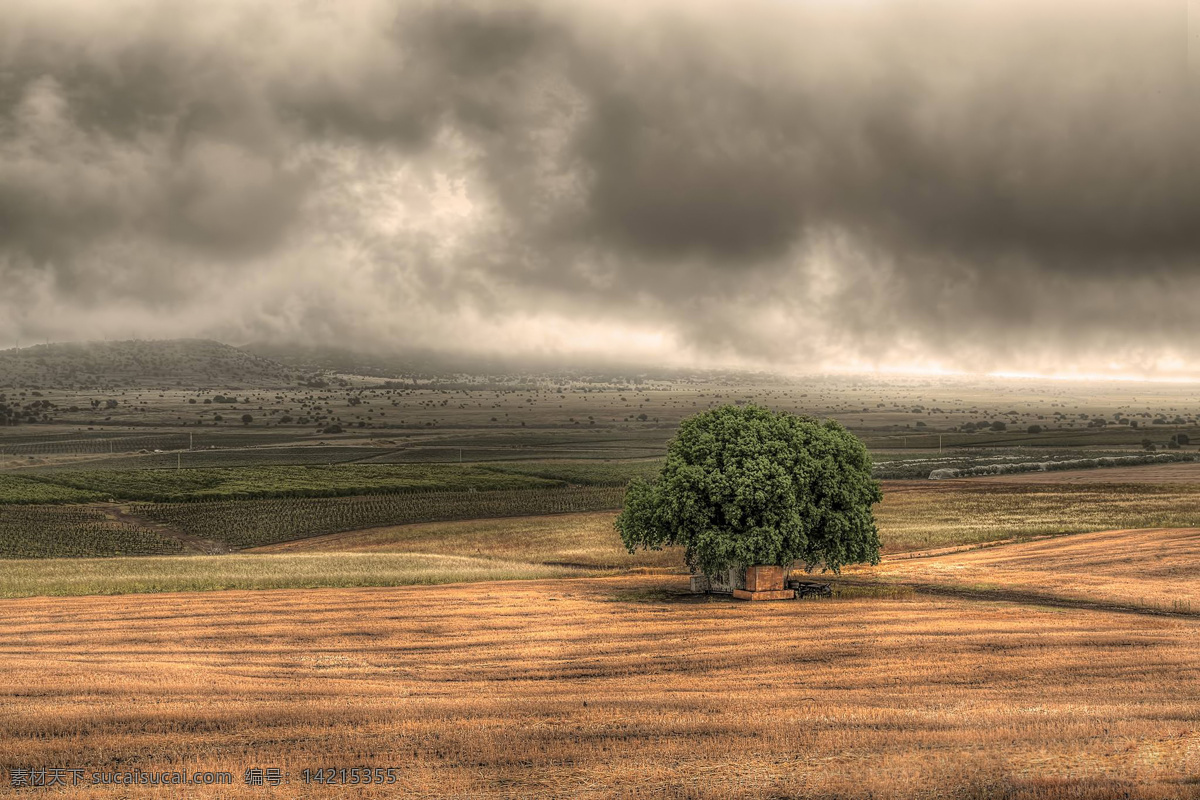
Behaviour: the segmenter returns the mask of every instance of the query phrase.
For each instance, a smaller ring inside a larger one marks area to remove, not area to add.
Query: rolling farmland
[[[1138,455],[1140,438],[1187,432],[1195,416],[1175,423],[1169,394],[1138,413],[1173,422],[1170,427],[1092,426],[1101,401],[1054,390],[1026,401],[985,395],[944,398],[926,384],[870,392],[834,381],[818,387],[686,385],[476,389],[335,387],[237,391],[237,404],[204,404],[216,390],[125,391],[114,408],[63,413],[101,429],[57,434],[51,425],[0,430],[0,592],[9,626],[0,639],[0,737],[0,768],[67,756],[96,770],[128,763],[226,769],[275,760],[288,768],[322,759],[399,765],[401,785],[357,794],[744,797],[933,797],[1058,799],[1187,798],[1196,742],[1194,535],[1174,529],[1200,527],[1200,465],[1184,463],[929,481],[933,469]],[[675,419],[698,408],[737,400],[803,405],[862,427],[885,490],[875,513],[886,555],[882,566],[831,576],[834,598],[761,607],[687,595],[680,550],[626,552],[612,524],[629,478],[656,476]],[[927,431],[998,419],[1019,427],[1053,415],[1060,429],[1033,436],[1022,430]],[[256,797],[326,796],[329,792],[295,784],[253,789]],[[348,429],[329,433],[280,421],[301,413]],[[896,558],[913,550],[994,545],[928,558]],[[156,796],[137,787],[85,797]],[[1116,528],[1173,529],[1154,534],[1105,533]]]
[[[1105,484],[1075,479],[1079,476],[1114,474],[1116,470],[1046,473],[1047,482],[1013,481],[1010,476],[943,481],[886,481],[884,501],[874,510],[885,553],[891,553],[1119,528],[1178,528],[1200,526],[1200,482],[1185,483],[1181,476],[1168,483]],[[116,529],[89,551],[86,537],[77,537],[70,554],[99,556],[146,551],[155,538],[120,545],[120,531],[155,526],[181,535],[187,547],[187,538],[201,540],[201,551],[247,548],[363,529],[428,522],[479,519],[501,526],[504,518],[602,511],[611,525],[612,511],[622,506],[623,487],[577,486],[526,489],[452,492],[417,491],[338,497],[271,497],[243,500],[197,500],[169,503],[132,502],[121,504],[134,526]],[[42,540],[47,534],[58,538],[60,528],[49,524],[28,527],[11,535],[27,540],[23,547],[10,546],[0,557],[32,557],[40,553],[54,553],[58,545]],[[64,505],[58,517],[51,506],[30,505],[27,512],[47,521],[74,519],[76,505]],[[1167,465],[1190,468],[1189,480],[1200,474],[1195,465]],[[613,552],[621,551],[615,532],[610,531]],[[33,491],[62,489],[34,482]],[[11,514],[19,507],[0,508]]]
[[[139,504],[132,506],[135,513],[198,537],[221,541],[234,548],[250,547],[355,529],[398,524],[446,520],[570,513],[619,508],[623,495],[623,488],[580,488],[471,492],[427,492],[343,498],[298,498],[173,504]]]
[[[312,497],[357,495],[378,493],[515,489],[561,486],[563,482],[456,465],[404,465],[372,466],[343,465],[329,467],[293,466],[170,470],[110,470],[64,471],[20,475],[21,482],[11,484],[19,495],[30,481],[53,487],[46,491],[73,490],[95,497],[161,502],[284,497]],[[9,484],[0,483],[0,492]]]

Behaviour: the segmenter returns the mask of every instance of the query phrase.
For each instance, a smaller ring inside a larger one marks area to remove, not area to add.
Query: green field
[[[657,479],[664,462],[661,458],[635,461],[576,461],[572,460],[552,461],[532,461],[487,465],[486,469],[500,473],[531,476],[578,485],[601,486],[626,486],[635,476],[650,480]]]
[[[48,483],[23,476],[0,473],[0,507],[6,504],[80,503],[104,499],[103,495],[95,491]]]
[[[24,467],[20,474],[38,475],[60,472],[111,470],[156,469],[171,470],[181,467],[185,469],[278,466],[328,465],[367,460],[382,452],[378,448],[363,446],[280,446],[153,453],[135,453],[65,459],[58,462]]]
[[[27,479],[47,486],[79,490],[94,496],[124,500],[166,502],[283,497],[318,497],[399,492],[489,490],[553,487],[563,483],[535,477],[500,473],[470,466],[448,465],[345,465],[328,467],[293,466],[165,470],[62,471],[27,475]],[[25,481],[12,484],[15,497],[21,497]],[[8,495],[0,494],[0,503],[9,502]]]

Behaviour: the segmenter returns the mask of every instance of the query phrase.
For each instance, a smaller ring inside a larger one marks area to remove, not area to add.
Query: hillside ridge
[[[63,388],[164,385],[215,386],[232,383],[255,386],[276,386],[295,382],[294,370],[275,361],[211,339],[182,339],[102,341],[49,343],[0,350],[0,387]]]

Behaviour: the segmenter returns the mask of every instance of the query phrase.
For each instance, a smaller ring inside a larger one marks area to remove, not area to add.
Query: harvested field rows
[[[234,788],[190,790],[192,797],[416,796],[929,798],[946,797],[1098,800],[1126,796],[1148,800],[1200,797],[1200,621],[933,599],[826,601],[751,604],[674,598],[683,579],[620,578],[415,589],[299,591],[4,601],[0,647],[0,779],[16,766],[64,764],[86,768],[221,770],[237,775]],[[298,779],[305,767],[397,766],[400,782],[387,788],[306,788]],[[281,787],[244,787],[241,772],[253,765],[286,768],[291,782]],[[170,788],[78,789],[72,797],[168,797]]]

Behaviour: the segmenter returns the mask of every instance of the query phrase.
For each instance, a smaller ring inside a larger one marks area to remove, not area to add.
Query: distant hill
[[[298,371],[309,372],[326,372],[382,378],[398,378],[416,375],[435,376],[467,372],[486,374],[488,365],[480,363],[462,363],[427,352],[371,353],[335,346],[313,346],[271,343],[253,343],[240,348],[246,353],[265,358]]]
[[[662,367],[593,358],[582,360],[560,356],[469,354],[399,346],[390,351],[370,351],[324,345],[319,346],[277,343],[253,343],[241,347],[245,352],[264,357],[303,373],[325,372],[388,379],[437,379],[454,380],[464,376],[487,377],[503,382],[537,376],[596,382],[636,382],[640,379],[653,380],[712,379],[744,380],[749,374],[761,382],[773,380],[772,375],[725,370]]]
[[[178,339],[174,340],[132,340],[107,342],[53,343],[0,351],[0,387],[13,386],[59,388],[113,386],[219,386],[224,385],[279,386],[294,382],[294,370],[269,359],[212,340]]]

